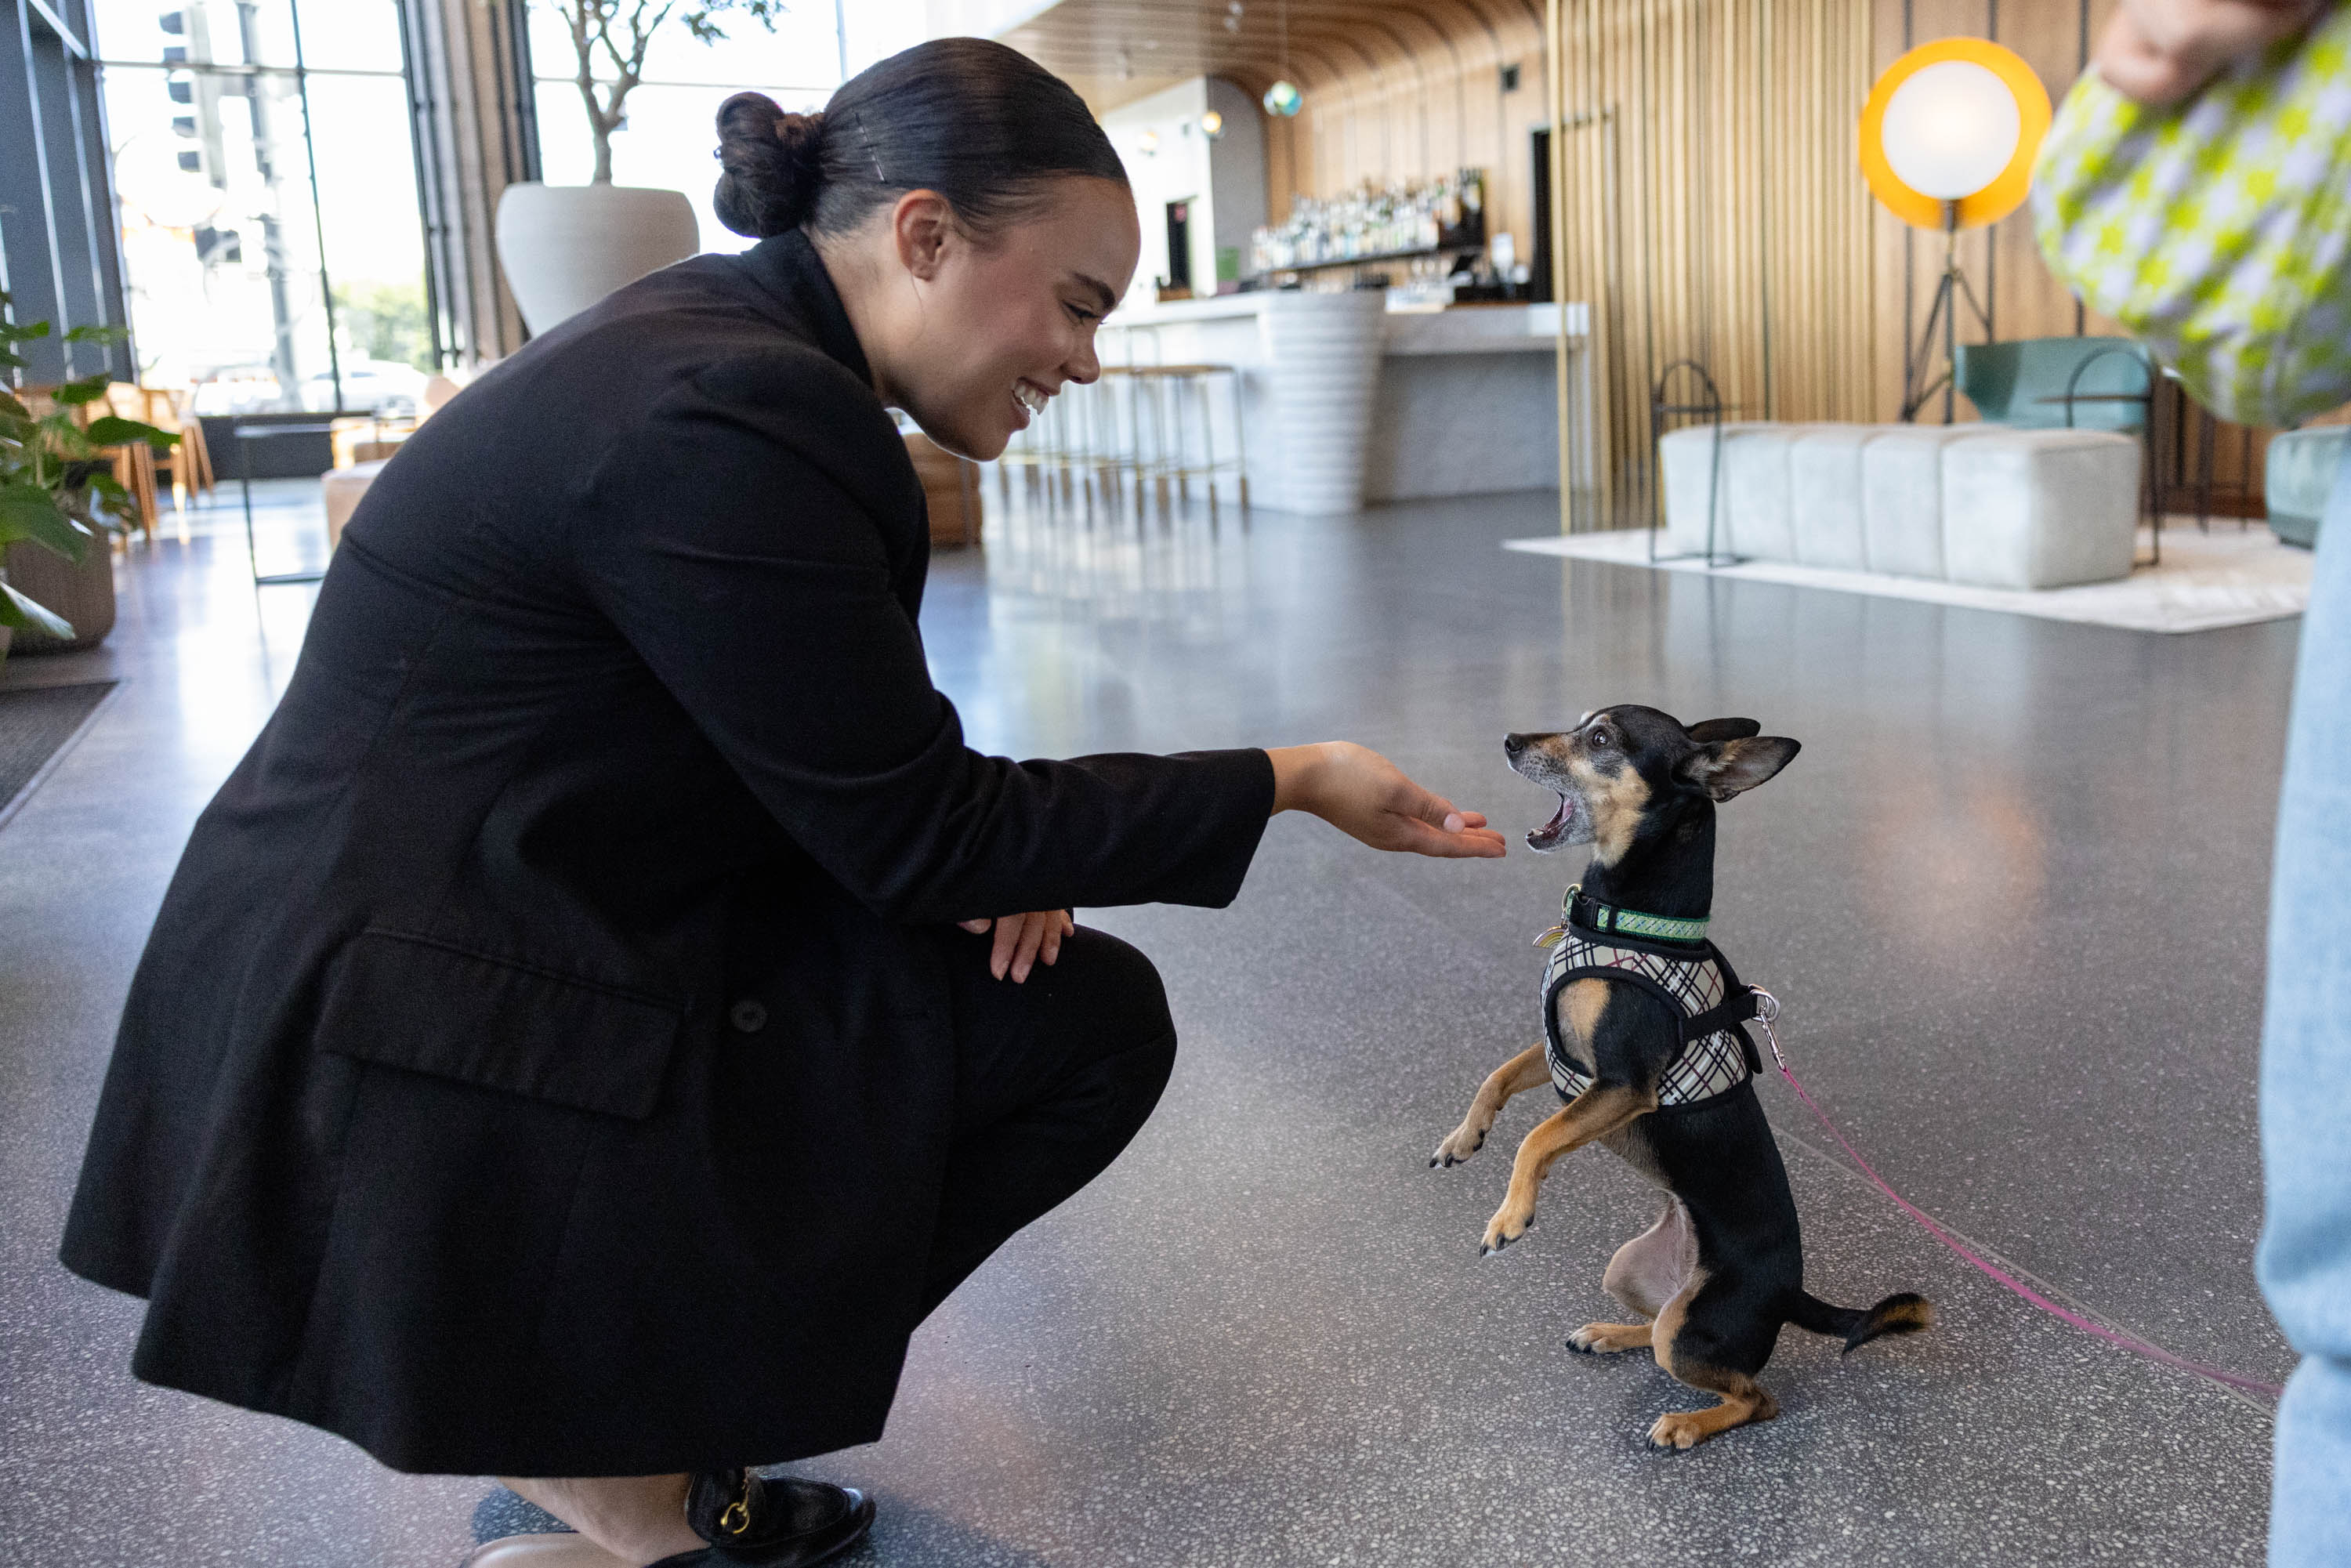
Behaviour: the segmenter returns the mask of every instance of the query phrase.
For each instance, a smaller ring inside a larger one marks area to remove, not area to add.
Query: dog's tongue
[[[1573,810],[1573,803],[1566,795],[1561,794],[1558,810],[1543,827],[1531,831],[1526,835],[1526,842],[1538,852],[1549,852],[1556,848],[1566,831]]]

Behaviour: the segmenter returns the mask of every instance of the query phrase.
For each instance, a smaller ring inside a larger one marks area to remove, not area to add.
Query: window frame
[[[418,119],[419,91],[413,14],[418,0],[392,0],[402,47],[398,68],[314,68],[308,65],[303,44],[300,0],[287,5],[294,52],[293,65],[120,59],[88,53],[93,95],[104,104],[99,87],[106,70],[234,78],[292,78],[301,112],[301,140],[314,244],[318,258],[317,279],[324,319],[329,372],[334,391],[334,409],[320,413],[297,408],[281,412],[284,417],[346,417],[355,412],[347,405],[332,277],[328,256],[309,87],[310,78],[401,80],[404,86],[423,271],[426,318],[434,364],[445,368],[448,361],[441,311],[437,308],[434,231],[425,193],[426,175]],[[110,188],[110,250],[116,251],[115,305],[124,325],[129,324],[128,285],[119,267],[120,214]],[[99,148],[111,167],[111,139],[100,126]],[[136,381],[136,357],[125,348]],[[47,0],[22,0],[26,5],[43,5]],[[298,391],[287,394],[299,403]]]
[[[88,5],[76,0],[15,0],[0,22],[0,132],[33,152],[0,170],[0,288],[16,296],[6,313],[14,321],[47,320],[54,328],[49,337],[20,346],[28,366],[12,378],[17,384],[46,384],[104,372],[119,378],[137,363],[129,343],[67,342],[66,334],[77,326],[128,329],[103,101],[88,33]]]

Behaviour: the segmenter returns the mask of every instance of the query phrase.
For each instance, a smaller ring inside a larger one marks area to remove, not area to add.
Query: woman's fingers
[[[1049,928],[1058,916],[1052,912],[1028,914],[1020,922],[1022,929],[1010,968],[1010,977],[1017,983],[1024,983],[1030,974],[1039,956]]]
[[[1484,814],[1462,810],[1416,783],[1382,755],[1353,743],[1332,742],[1270,750],[1276,779],[1274,810],[1306,810],[1374,848],[1416,852],[1444,858],[1497,858],[1508,852],[1502,836],[1489,830]]]
[[[1054,910],[1002,916],[992,921],[981,920],[959,922],[960,928],[978,934],[993,927],[995,935],[988,964],[993,977],[1024,983],[1039,960],[1049,965],[1057,963],[1063,939],[1074,931],[1074,922],[1067,910]]]
[[[990,954],[990,971],[993,977],[999,979],[1006,977],[1016,956],[1027,921],[1026,915],[1006,915],[995,921],[995,936]]]
[[[1497,858],[1508,852],[1501,835],[1486,830],[1484,814],[1459,811],[1452,803],[1416,784],[1384,758],[1378,758],[1380,765],[1393,774],[1398,798],[1391,808],[1398,832],[1393,841],[1380,846],[1441,858]]]
[[[1485,828],[1466,828],[1449,832],[1412,819],[1403,819],[1395,841],[1377,846],[1439,858],[1501,858],[1507,854],[1507,843],[1502,834]]]

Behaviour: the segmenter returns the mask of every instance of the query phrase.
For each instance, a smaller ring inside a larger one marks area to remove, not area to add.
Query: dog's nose
[[[1521,732],[1511,732],[1505,736],[1503,744],[1507,758],[1515,758],[1522,753],[1530,743],[1530,737]]]

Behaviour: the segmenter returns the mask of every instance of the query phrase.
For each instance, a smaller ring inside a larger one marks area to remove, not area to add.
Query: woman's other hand
[[[1057,962],[1062,939],[1074,930],[1073,921],[1066,910],[1053,910],[959,922],[961,929],[980,936],[994,930],[995,937],[990,956],[990,972],[996,979],[1008,977],[1016,983],[1025,983],[1037,961],[1051,966]]]
[[[2121,0],[2101,37],[2095,61],[2102,78],[2127,97],[2155,108],[2176,103],[2194,93],[2230,60],[2264,48],[2306,26],[2320,12],[2325,0]]]
[[[1458,810],[1451,803],[1418,786],[1382,755],[1353,743],[1331,742],[1269,750],[1276,773],[1275,812],[1299,809],[1315,815],[1372,847],[1445,858],[1499,858],[1507,852],[1502,834],[1487,828],[1483,814]]]

